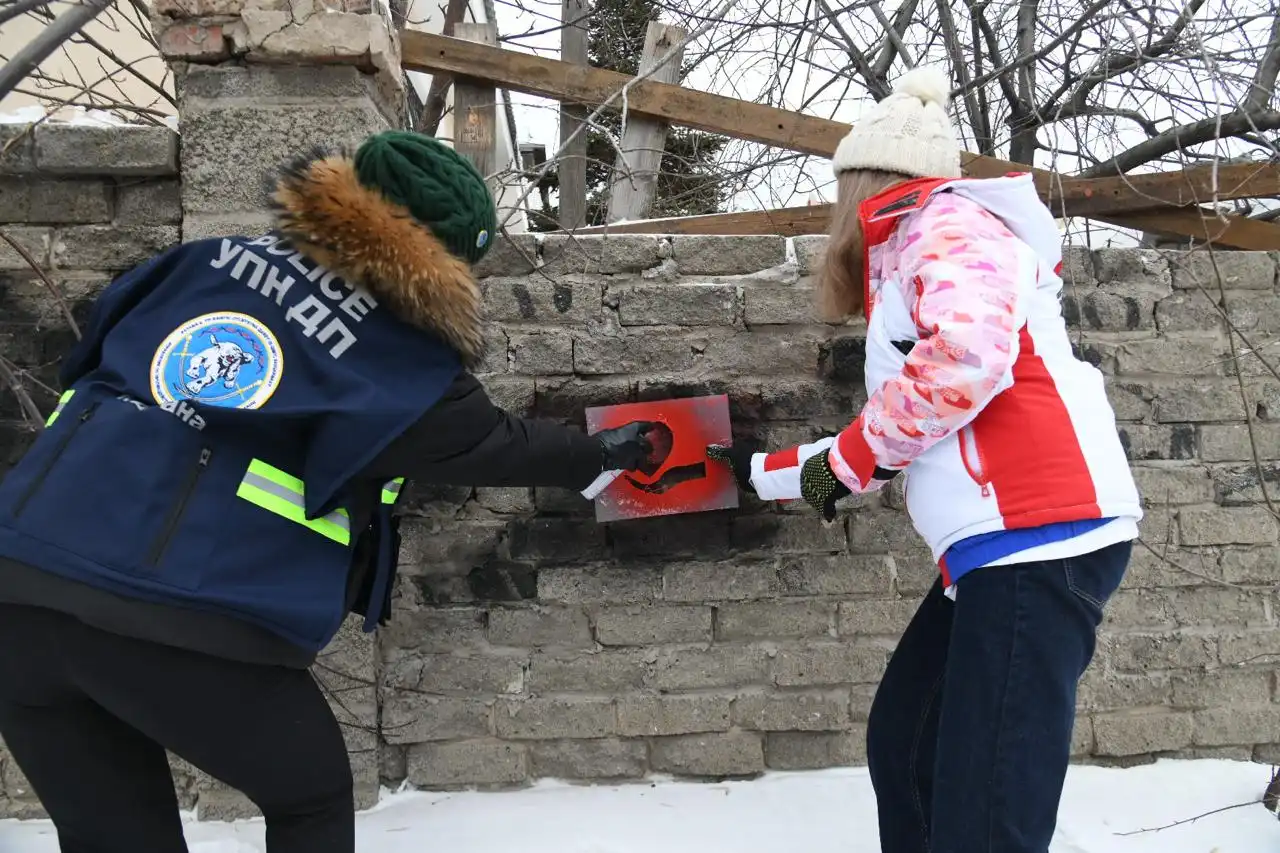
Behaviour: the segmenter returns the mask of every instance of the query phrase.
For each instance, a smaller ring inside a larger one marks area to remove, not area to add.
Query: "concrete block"
[[[1240,709],[1265,706],[1271,702],[1272,674],[1264,670],[1218,670],[1206,672],[1193,672],[1174,675],[1172,679],[1172,704],[1181,709],[1209,710],[1219,709]],[[1243,741],[1226,741],[1236,743]]]
[[[1244,420],[1244,411],[1239,388],[1234,379],[1188,381],[1159,389],[1155,404],[1155,418],[1161,422],[1200,422],[1211,423]]]
[[[1209,336],[1179,335],[1175,337],[1162,337],[1139,341],[1131,341],[1118,346],[1115,353],[1118,371],[1122,374],[1169,374],[1181,378],[1191,376],[1226,376],[1230,350],[1227,342],[1216,334]]]
[[[574,342],[570,335],[558,333],[523,335],[512,334],[509,339],[512,356],[512,371],[516,373],[535,375],[571,375],[574,371]]]
[[[800,235],[791,239],[796,258],[797,270],[800,275],[813,275],[820,272],[829,239],[827,235]]]
[[[542,560],[576,563],[604,558],[607,554],[604,528],[593,521],[581,521],[572,519],[537,518],[512,522],[509,529],[511,557],[515,559]]]
[[[38,170],[47,174],[133,176],[175,176],[178,172],[178,134],[167,127],[141,126],[98,127],[45,123],[35,129],[35,157]]]
[[[637,567],[617,568],[607,566],[555,567],[540,570],[538,574],[538,598],[544,602],[583,603],[609,602],[621,604],[653,601],[661,595],[663,581],[661,569]]]
[[[1211,470],[1220,504],[1227,506],[1262,504],[1270,497],[1280,494],[1280,465],[1273,462],[1264,462],[1261,466],[1261,478],[1259,468],[1250,461],[1242,464],[1229,466],[1216,466]],[[1266,483],[1266,497],[1264,495],[1262,483]]]
[[[706,606],[659,605],[620,605],[603,608],[595,614],[595,637],[603,646],[641,646],[665,643],[687,643],[710,642],[712,633],[712,608]]]
[[[1255,549],[1227,549],[1222,552],[1220,562],[1222,578],[1231,583],[1249,583],[1275,585],[1280,581],[1280,556],[1271,548],[1263,547]]]
[[[23,248],[37,264],[44,268],[48,268],[53,240],[53,231],[47,227],[13,226],[4,228],[4,233]],[[6,241],[0,239],[0,270],[17,270],[32,271],[28,261]]]
[[[524,740],[574,738],[597,738],[617,734],[616,710],[612,699],[578,698],[541,698],[524,700],[499,699],[494,711],[496,733],[502,738]]]
[[[588,692],[611,693],[641,688],[652,671],[651,654],[648,650],[624,649],[611,649],[595,652],[561,653],[534,653],[526,680],[526,690],[531,693],[562,692]]]
[[[627,559],[658,557],[694,559],[704,557],[714,559],[723,557],[730,548],[729,529],[732,515],[726,512],[716,512],[616,522],[609,524],[609,537],[614,554]]]
[[[577,373],[588,376],[619,374],[652,374],[658,372],[689,370],[693,366],[696,354],[707,347],[707,339],[677,335],[657,335],[646,334],[627,334],[616,337],[577,338],[574,349],[574,368]]]
[[[743,288],[743,318],[748,327],[760,325],[797,325],[819,322],[816,291],[812,287],[761,285],[748,285]]]
[[[1223,579],[1223,572],[1218,562],[1217,554],[1211,551],[1167,548],[1162,543],[1153,543],[1154,551],[1140,545],[1135,546],[1123,584],[1125,588],[1159,588],[1197,585]]]
[[[625,273],[637,273],[658,265],[660,261],[660,240],[657,236],[640,234],[598,235],[572,235],[548,234],[542,238],[541,255],[543,263],[542,271],[549,275],[596,273],[612,274]]]
[[[388,743],[399,744],[490,736],[492,732],[491,715],[491,703],[484,700],[431,696],[415,692],[390,690],[383,693],[381,734]]]
[[[1280,632],[1271,628],[1247,631],[1223,631],[1218,638],[1219,658],[1224,666],[1273,664],[1280,656]]]
[[[9,175],[17,175],[28,174],[35,171],[35,154],[34,129],[32,124],[0,124],[0,174]]]
[[[731,711],[731,720],[735,726],[752,730],[773,731],[838,731],[847,728],[849,721],[849,694],[840,691],[810,693],[789,691],[785,693],[767,692],[754,692],[741,695],[734,699]]]
[[[777,684],[784,687],[850,684],[876,682],[883,675],[887,662],[887,649],[874,646],[861,646],[837,643],[824,643],[780,648],[774,661],[774,677]]]
[[[845,520],[839,517],[835,523],[826,523],[816,515],[788,515],[777,513],[737,516],[732,519],[731,539],[735,550],[771,554],[827,554],[844,552],[848,548]]]
[[[1156,317],[1163,334],[1197,331],[1212,331],[1225,332],[1226,328],[1217,306],[1224,298],[1213,288],[1208,294],[1198,291],[1180,291],[1160,302]],[[1227,314],[1234,328],[1255,338],[1275,334],[1280,328],[1280,317],[1276,316],[1280,306],[1280,296],[1270,291],[1238,290],[1225,292],[1225,303]],[[1270,353],[1265,353],[1270,361],[1275,362]]]
[[[1183,424],[1152,426],[1133,424],[1120,424],[1118,433],[1128,458],[1132,461],[1140,461],[1164,459],[1179,460],[1195,458],[1197,447],[1197,428],[1190,424]]]
[[[503,323],[537,323],[557,326],[582,325],[599,321],[602,314],[602,284],[558,280],[550,281],[540,275],[534,275],[524,278],[489,278],[481,282],[486,318]]]
[[[716,640],[787,639],[832,636],[836,605],[829,601],[769,601],[720,604],[716,610]]]
[[[590,627],[586,613],[576,608],[546,607],[539,606],[531,608],[495,608],[490,612],[488,637],[491,644],[498,646],[532,647],[586,648],[593,645]]]
[[[236,236],[253,236],[268,233],[275,225],[274,217],[268,212],[239,211],[227,214],[213,214],[187,213],[182,220],[182,235],[184,244],[200,240]]]
[[[1099,284],[1110,285],[1112,290],[1122,287],[1147,286],[1167,289],[1171,284],[1171,275],[1168,262],[1163,253],[1155,250],[1124,248],[1104,248],[1093,251],[1093,272]]]
[[[1077,707],[1092,712],[1170,705],[1172,693],[1170,676],[1164,673],[1133,675],[1127,675],[1110,672],[1103,667],[1095,666],[1087,670],[1078,688]]]
[[[1080,758],[1094,754],[1096,750],[1096,739],[1092,717],[1080,715],[1075,718],[1072,732],[1072,736],[1069,755],[1073,758]]]
[[[1169,614],[1177,625],[1184,628],[1195,627],[1229,629],[1241,627],[1262,627],[1271,624],[1270,608],[1265,596],[1257,592],[1216,586],[1202,586],[1167,590],[1163,592]]]
[[[654,739],[651,744],[650,767],[657,772],[685,776],[722,778],[727,777],[753,776],[764,770],[763,736],[753,732],[728,732],[685,735]]]
[[[574,780],[602,780],[640,778],[646,774],[647,750],[644,742],[603,738],[599,739],[538,742],[531,745],[530,752],[534,776]]]
[[[221,23],[209,23],[176,23],[161,27],[158,31],[158,43],[160,54],[168,61],[216,62],[229,58],[231,51],[227,30]]]
[[[420,610],[397,609],[391,622],[378,633],[385,649],[412,649],[424,652],[454,652],[462,649],[486,646],[487,611],[480,608],[465,607],[461,608],[435,608]]]
[[[1273,544],[1277,539],[1276,519],[1265,508],[1257,507],[1182,508],[1179,512],[1179,530],[1182,544],[1191,546],[1244,544],[1249,545]]]
[[[876,636],[899,637],[906,628],[920,605],[915,599],[882,599],[840,602],[837,625],[840,638]]]
[[[618,729],[620,734],[630,737],[662,736],[704,732],[722,732],[730,729],[730,696],[700,693],[692,695],[628,694],[617,699]]]
[[[478,487],[475,491],[475,500],[478,505],[493,512],[507,514],[526,513],[532,511],[535,506],[533,493],[532,489],[525,487]]]
[[[1269,253],[1257,251],[1216,251],[1211,254],[1205,250],[1183,252],[1165,252],[1172,274],[1172,283],[1175,288],[1186,289],[1204,289],[1216,297],[1221,286],[1229,290],[1242,289],[1272,290],[1276,283],[1276,261]]]
[[[760,416],[768,420],[808,419],[818,417],[845,417],[864,401],[860,392],[849,385],[828,381],[808,380],[793,378],[761,380],[759,393],[761,401]],[[813,527],[817,528],[823,524],[820,520],[813,519]]]
[[[735,275],[753,273],[776,267],[785,261],[786,239],[779,236],[747,236],[675,235],[672,239],[672,255],[682,275]]]
[[[866,765],[866,730],[863,724],[853,724],[851,730],[846,732],[807,732],[771,731],[766,735],[765,748],[765,760],[768,769],[784,771],[814,770],[835,767]]]
[[[183,143],[182,176],[183,206],[188,213],[224,214],[233,211],[260,211],[268,206],[269,177],[282,165],[314,145],[330,148],[358,145],[366,136],[387,128],[386,120],[372,100],[342,99],[326,103],[318,94],[308,103],[274,106],[260,100],[253,106],[234,106],[183,99]]]
[[[1141,497],[1145,506],[1160,506],[1185,504],[1213,503],[1215,496],[1214,481],[1210,478],[1208,470],[1201,466],[1175,465],[1134,465],[1132,471]]]
[[[1192,745],[1194,732],[1193,715],[1189,713],[1156,711],[1151,713],[1122,713],[1093,715],[1093,726],[1097,755],[1121,757],[1181,749]]]
[[[699,603],[709,601],[751,600],[776,597],[781,592],[776,566],[770,562],[751,563],[735,561],[726,563],[680,563],[666,566],[663,571],[662,597],[667,601]]]
[[[665,691],[690,690],[720,687],[730,687],[769,683],[769,651],[761,647],[751,646],[715,646],[705,649],[663,649],[658,651],[652,674],[645,679],[645,686]]]
[[[127,225],[151,225],[178,224],[182,222],[181,187],[175,179],[143,182],[125,182],[118,184],[116,192],[116,223]]]
[[[1181,633],[1123,635],[1115,637],[1110,653],[1111,663],[1118,671],[1134,673],[1202,667],[1218,661],[1218,649],[1215,637]]]
[[[621,326],[688,326],[733,325],[738,322],[741,313],[738,287],[731,285],[681,283],[677,284],[648,284],[610,287],[605,299],[616,302]]]
[[[1280,706],[1239,706],[1232,704],[1195,712],[1193,741],[1196,745],[1211,746],[1235,744],[1252,746],[1256,744],[1280,742]]]
[[[894,593],[893,581],[894,573],[901,579],[906,560],[901,557],[862,555],[841,555],[832,557],[810,556],[784,556],[778,560],[778,575],[785,594],[815,596],[866,594],[888,596]],[[937,570],[930,560],[922,564],[921,584],[926,587],[933,582]],[[919,550],[919,542],[913,546]]]
[[[53,261],[56,266],[65,269],[81,269],[125,271],[147,260],[180,241],[178,226],[85,225],[61,229],[54,246]]]
[[[498,276],[523,276],[535,272],[540,262],[539,254],[538,235],[531,234],[499,235],[497,241],[493,243],[483,259],[473,267],[474,274],[479,278]]]
[[[1118,332],[1156,329],[1157,302],[1158,294],[1151,292],[1134,292],[1125,287],[1115,292],[1098,287],[1067,289],[1063,295],[1063,314],[1068,325],[1090,331]]]
[[[484,694],[521,693],[528,661],[527,655],[497,655],[421,654],[407,658],[408,667],[401,666],[395,671],[408,673],[393,682],[389,672],[384,672],[383,683],[393,687],[409,688],[435,694],[455,693]]]
[[[1067,288],[1093,286],[1097,281],[1093,255],[1090,249],[1084,246],[1063,246],[1061,276]]]
[[[584,409],[591,406],[610,405],[635,401],[637,386],[635,380],[619,378],[568,379],[552,377],[537,379],[533,412],[538,416],[566,421],[574,425],[584,425]]]
[[[773,326],[762,326],[747,332],[724,334],[709,334],[703,343],[697,363],[701,370],[735,376],[745,372],[744,367],[748,365],[752,373],[764,376],[793,376],[813,378],[818,376],[829,351],[830,330],[824,327],[804,327],[792,328]]]
[[[19,223],[27,225],[108,222],[112,217],[109,185],[101,181],[79,181],[37,180],[29,178],[0,179],[0,223]]]
[[[408,781],[415,785],[428,788],[455,787],[473,785],[501,785],[523,782],[528,776],[527,754],[523,745],[490,741],[464,741],[462,742],[417,744],[410,747],[407,760]]]

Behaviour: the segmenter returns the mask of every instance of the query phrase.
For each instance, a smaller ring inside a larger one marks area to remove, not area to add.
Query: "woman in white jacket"
[[[937,69],[921,68],[904,74],[893,94],[874,106],[842,141],[834,157],[838,195],[820,290],[831,320],[863,314],[867,319],[866,406],[840,435],[775,453],[754,453],[748,448],[711,448],[711,455],[731,464],[741,486],[767,500],[803,498],[831,520],[843,495],[876,491],[901,474],[911,521],[932,550],[941,574],[900,640],[873,703],[866,738],[884,853],[1047,853],[1068,762],[1079,679],[1091,661],[1103,607],[1122,581],[1142,512],[1099,371],[1074,357],[1060,308],[1061,245],[1058,229],[1027,174],[982,180],[961,180],[960,151],[947,111],[949,80]]]

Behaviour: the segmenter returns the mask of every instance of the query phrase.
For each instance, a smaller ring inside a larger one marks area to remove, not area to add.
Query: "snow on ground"
[[[709,784],[662,781],[624,786],[578,787],[546,782],[525,790],[500,793],[398,793],[386,795],[378,806],[358,817],[358,850],[362,853],[671,853],[773,853],[800,850],[828,853],[878,853],[874,799],[865,768],[769,775],[755,781]],[[1176,827],[1132,835],[1121,834],[1158,827],[1259,798],[1269,779],[1269,767],[1248,762],[1170,760],[1126,770],[1079,766],[1071,767],[1052,853],[1265,853],[1280,850],[1280,821],[1260,805],[1229,809]],[[260,853],[265,849],[261,821],[230,824],[188,822],[187,833],[192,853]],[[56,838],[49,823],[4,821],[0,823],[0,853],[57,853]]]

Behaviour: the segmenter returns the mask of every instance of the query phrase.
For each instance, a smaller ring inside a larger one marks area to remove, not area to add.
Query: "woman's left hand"
[[[739,487],[742,491],[754,494],[756,490],[751,482],[751,462],[755,451],[743,443],[731,445],[709,445],[706,449],[708,459],[725,464],[729,466]]]
[[[828,463],[828,452],[824,451],[816,454],[808,459],[802,468],[800,477],[802,497],[808,504],[821,513],[826,522],[834,521],[836,514],[835,505],[837,501],[851,494],[851,490],[835,476]]]

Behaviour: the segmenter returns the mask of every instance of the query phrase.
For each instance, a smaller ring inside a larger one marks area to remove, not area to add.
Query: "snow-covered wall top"
[[[403,567],[393,624],[374,639],[345,633],[319,667],[346,727],[361,798],[368,803],[380,782],[440,786],[520,784],[537,777],[633,778],[656,772],[711,778],[862,762],[867,707],[891,648],[935,571],[893,492],[861,502],[827,528],[806,511],[749,503],[738,511],[600,526],[583,500],[552,490],[414,487],[405,508]],[[1083,682],[1074,753],[1079,760],[1132,761],[1170,753],[1280,759],[1277,523],[1261,492],[1280,489],[1280,382],[1273,370],[1280,319],[1276,256],[1260,253],[1071,250],[1065,265],[1065,306],[1080,353],[1103,369],[1149,512],[1129,576],[1109,609],[1095,664]],[[814,324],[809,311],[813,265],[826,246],[822,237],[523,237],[497,245],[480,269],[493,335],[484,380],[494,396],[514,410],[581,424],[584,406],[699,393],[728,393],[736,429],[778,446],[842,426],[861,403],[862,330]],[[1,126],[0,230],[26,249],[37,268],[0,239],[0,357],[28,374],[27,393],[45,415],[56,400],[55,366],[71,337],[61,306],[41,280],[48,275],[79,319],[108,278],[178,239],[264,228],[262,175],[290,149],[337,136],[356,137],[385,121],[355,69],[212,68],[185,76],[181,184],[173,134],[165,129]],[[249,809],[237,796],[177,763],[184,802],[215,818]],[[14,393],[0,388],[0,465],[19,457],[32,435]],[[39,811],[25,783],[0,748],[0,817]],[[1241,332],[1234,361],[1219,308]]]

